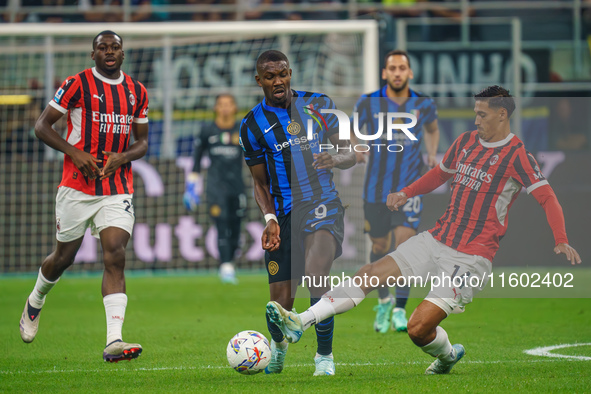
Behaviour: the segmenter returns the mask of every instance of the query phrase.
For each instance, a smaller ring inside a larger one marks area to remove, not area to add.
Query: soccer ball
[[[235,335],[229,342],[227,348],[227,358],[230,365],[233,369],[242,374],[249,375],[256,374],[263,371],[269,363],[271,358],[271,351],[269,343],[265,336],[258,332],[249,330],[243,331]]]

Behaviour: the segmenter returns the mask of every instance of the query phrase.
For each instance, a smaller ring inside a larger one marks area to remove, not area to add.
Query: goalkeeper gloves
[[[198,188],[199,174],[193,172],[188,175],[186,183],[186,188],[183,197],[183,201],[185,206],[188,211],[193,212],[197,209],[197,206],[200,202],[200,196],[198,192]]]

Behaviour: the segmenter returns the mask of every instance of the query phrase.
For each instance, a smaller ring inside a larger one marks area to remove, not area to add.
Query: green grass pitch
[[[242,275],[238,286],[220,285],[216,276],[191,275],[165,276],[129,275],[127,280],[128,306],[124,328],[124,340],[142,343],[144,353],[136,360],[110,364],[103,362],[102,355],[105,339],[105,319],[100,290],[101,276],[65,276],[49,295],[40,318],[40,330],[34,342],[27,345],[20,340],[18,323],[26,297],[34,284],[34,277],[0,277],[0,339],[2,354],[0,361],[0,391],[54,392],[59,391],[98,392],[111,391],[136,392],[172,392],[181,391],[204,392],[302,392],[315,390],[325,392],[409,392],[468,391],[585,392],[591,389],[591,346],[571,347],[553,351],[564,355],[586,356],[587,360],[526,355],[523,350],[561,344],[591,343],[591,304],[588,298],[560,299],[520,299],[476,298],[463,314],[451,316],[442,323],[453,343],[462,343],[466,348],[466,357],[447,376],[426,376],[423,371],[433,360],[413,345],[406,334],[392,332],[383,336],[372,331],[374,299],[369,299],[350,312],[336,317],[334,349],[337,376],[313,378],[315,343],[313,330],[307,332],[300,342],[290,346],[284,371],[279,375],[242,376],[227,367],[225,351],[229,339],[240,330],[250,329],[259,331],[268,337],[264,315],[268,294],[265,275]],[[310,302],[305,299],[297,299],[296,308],[303,311]],[[410,299],[408,310],[418,305],[420,299]]]

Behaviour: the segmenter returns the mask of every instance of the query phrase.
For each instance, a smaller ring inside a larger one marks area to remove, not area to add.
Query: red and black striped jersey
[[[499,241],[505,235],[508,225],[508,211],[523,187],[530,193],[539,187],[548,184],[541,172],[533,155],[526,150],[522,141],[512,133],[500,142],[488,143],[479,138],[477,131],[463,133],[452,145],[446,153],[440,167],[443,171],[453,174],[450,203],[445,213],[437,222],[435,227],[428,231],[439,241],[457,250],[468,254],[482,256],[492,261],[499,247]]]
[[[103,162],[97,164],[99,168],[103,167],[107,159],[102,151],[119,153],[126,150],[130,142],[132,123],[148,123],[148,97],[146,88],[140,83],[122,72],[120,77],[114,81],[99,74],[95,68],[85,70],[74,76],[68,77],[62,84],[49,104],[64,114],[68,112],[67,122],[68,126],[66,141],[76,148],[89,153]],[[109,178],[102,180],[85,178],[75,166],[69,156],[65,154],[62,179],[60,186],[66,186],[90,195],[109,195],[133,193],[133,177],[130,163],[123,165]]]

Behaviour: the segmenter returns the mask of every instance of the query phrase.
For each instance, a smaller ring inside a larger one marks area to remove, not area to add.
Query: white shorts
[[[408,281],[410,277],[419,277],[432,288],[425,299],[440,307],[446,314],[463,312],[466,305],[470,303],[475,295],[485,287],[492,269],[492,263],[487,259],[481,256],[467,254],[456,250],[434,239],[427,230],[403,242],[394,252],[389,254],[396,262],[402,274]],[[455,281],[447,280],[455,277],[460,277]]]
[[[129,194],[123,194],[104,196],[92,196],[71,188],[62,186],[58,190],[56,198],[56,239],[61,242],[70,242],[83,237],[86,230],[90,226],[92,236],[98,238],[102,230],[108,227],[118,227],[132,234],[135,218],[133,204],[133,196]]]

